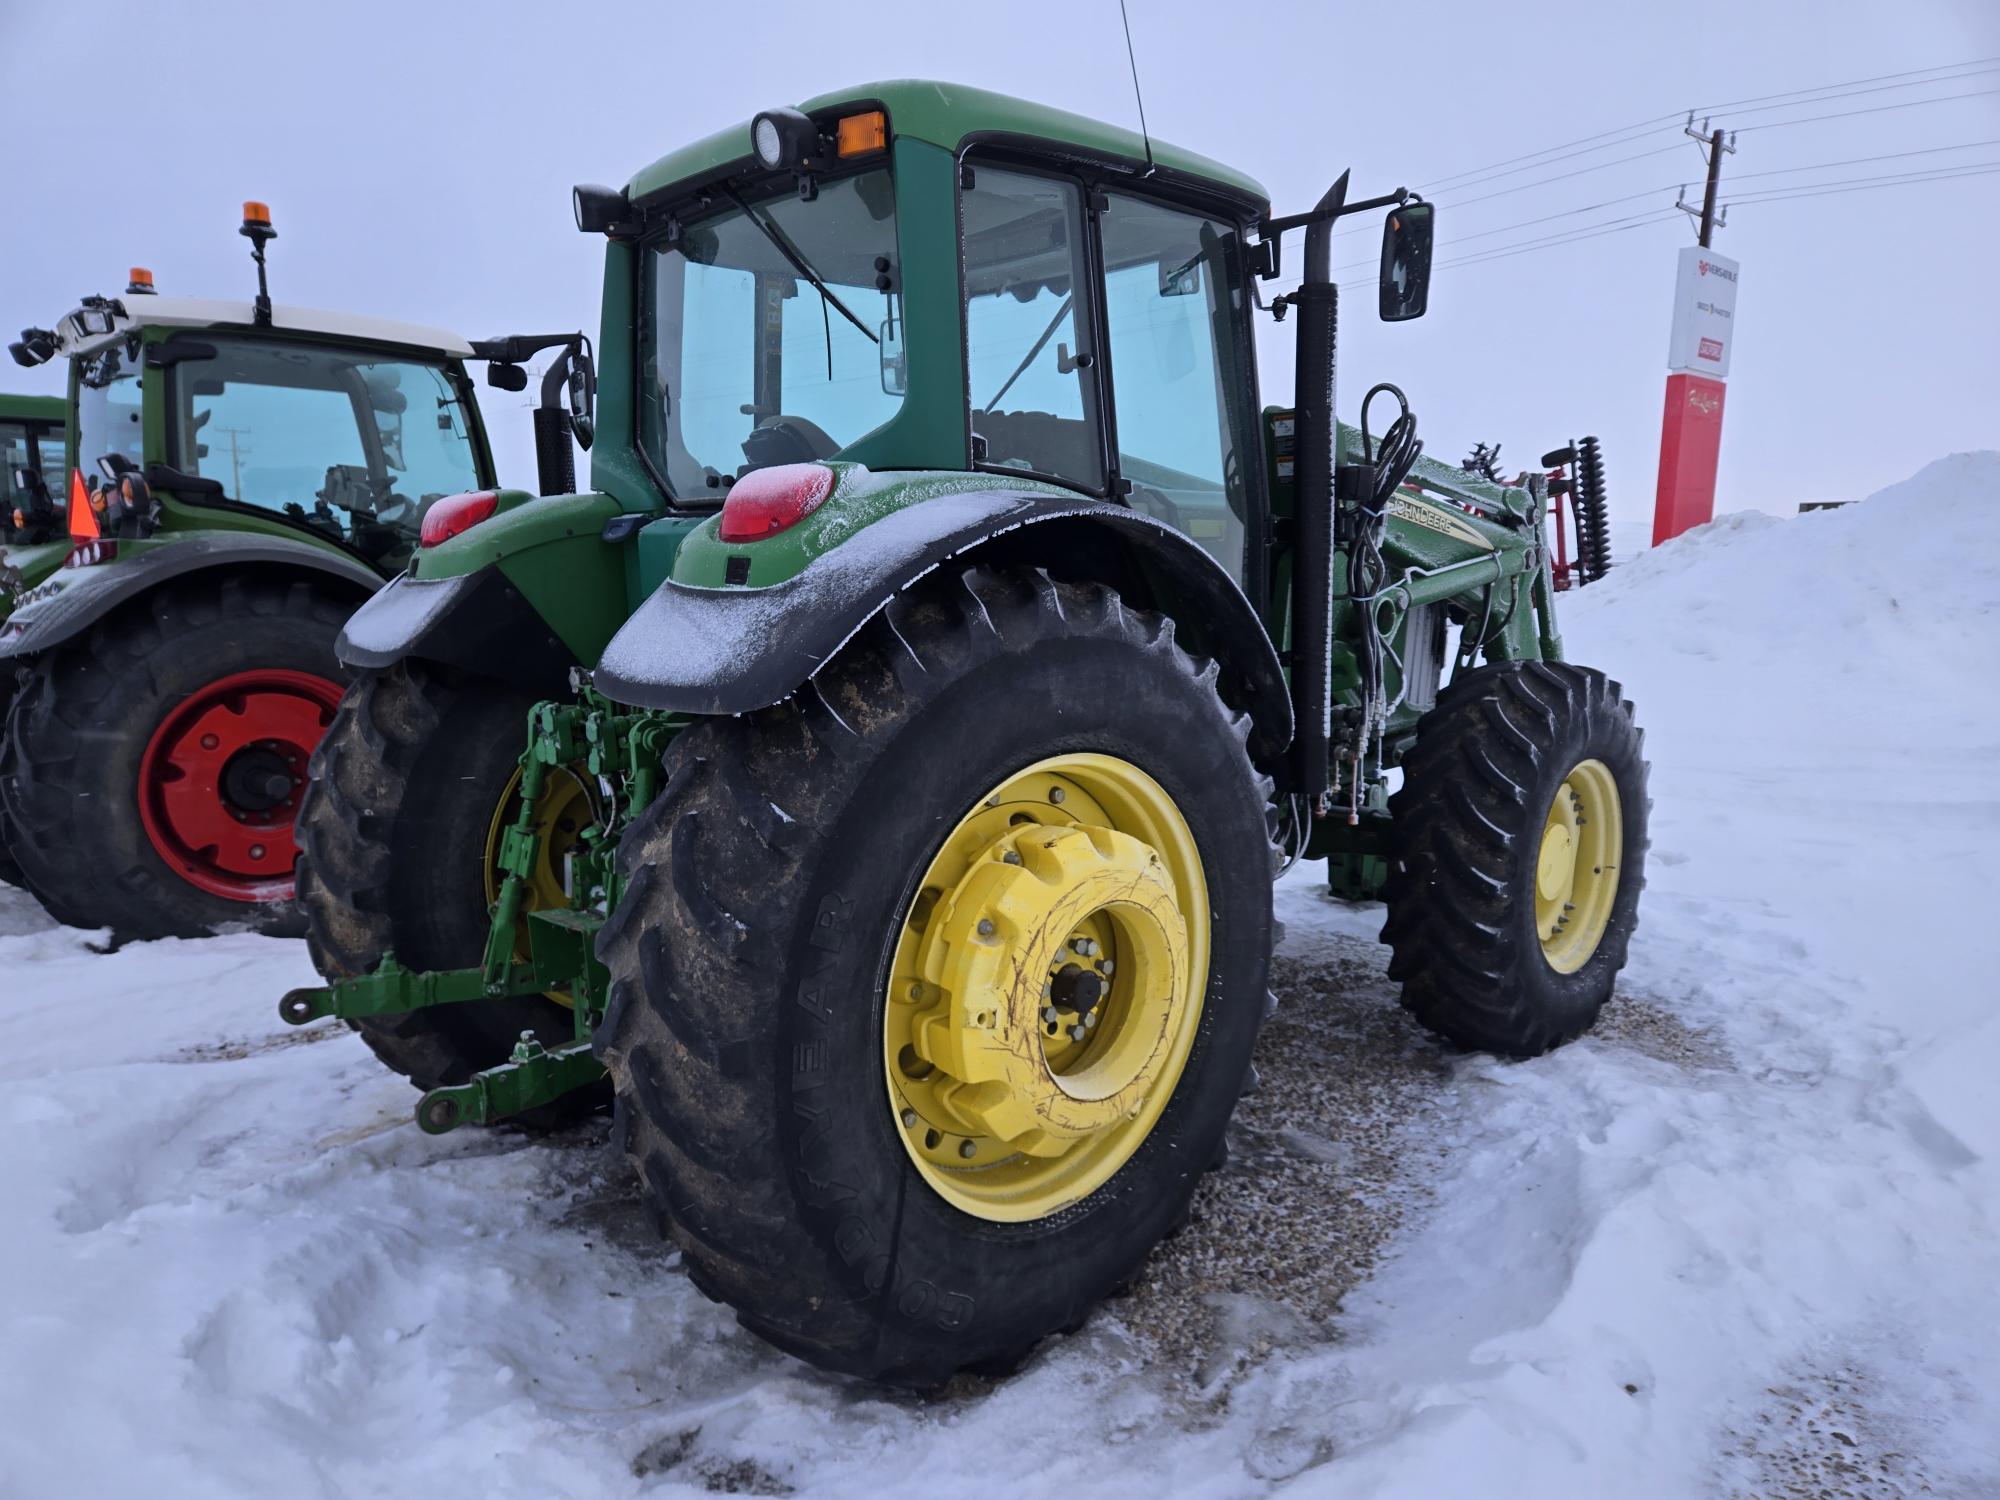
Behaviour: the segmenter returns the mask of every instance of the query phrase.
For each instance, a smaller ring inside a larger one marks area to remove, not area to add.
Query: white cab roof
[[[129,294],[119,299],[127,316],[116,321],[113,335],[85,332],[73,314],[64,318],[60,330],[65,353],[74,353],[131,328],[157,326],[237,326],[254,332],[254,307],[249,301]],[[316,333],[344,339],[373,341],[408,346],[445,357],[468,358],[473,354],[468,341],[444,329],[363,315],[275,303],[272,312],[272,327],[279,330]]]

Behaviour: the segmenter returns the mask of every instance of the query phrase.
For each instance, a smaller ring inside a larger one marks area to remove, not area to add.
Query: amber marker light
[[[883,150],[887,143],[886,115],[883,111],[875,110],[842,117],[836,125],[836,147],[838,157],[844,159]]]

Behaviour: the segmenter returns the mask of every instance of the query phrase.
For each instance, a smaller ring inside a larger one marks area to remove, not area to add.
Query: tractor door
[[[1102,195],[1098,221],[1104,279],[1105,377],[1113,390],[1117,465],[1133,507],[1166,521],[1196,541],[1255,597],[1245,544],[1252,533],[1253,475],[1259,471],[1249,315],[1243,292],[1241,232],[1235,225],[1157,201],[1113,192]]]
[[[966,349],[974,464],[984,469],[1029,473],[1125,503],[1180,530],[1201,545],[1258,602],[1262,597],[1261,459],[1255,420],[1256,389],[1240,225],[1156,199],[1098,188],[1084,178],[975,161],[962,199]]]

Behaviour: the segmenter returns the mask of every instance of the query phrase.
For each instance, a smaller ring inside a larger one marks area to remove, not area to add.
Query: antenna
[[[1143,95],[1140,85],[1133,48],[1126,0],[1119,0],[1120,9],[1128,53],[1128,57],[1138,108],[1147,161],[1147,175],[1151,175],[1154,169],[1153,156],[1143,103]]]

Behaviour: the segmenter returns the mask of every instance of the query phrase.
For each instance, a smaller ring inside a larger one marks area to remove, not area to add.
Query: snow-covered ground
[[[1231,1166],[1204,1184],[1195,1221],[1155,1257],[1140,1285],[1004,1383],[968,1381],[929,1401],[891,1396],[820,1376],[749,1339],[655,1248],[597,1128],[542,1144],[501,1132],[426,1138],[410,1122],[411,1094],[340,1030],[284,1028],[275,999],[311,975],[301,946],[248,937],[136,945],[107,956],[8,889],[0,898],[0,1496],[606,1496],[695,1492],[1104,1494],[1591,1495],[2000,1493],[2000,1117],[1991,1080],[2000,1043],[2000,719],[1991,654],[2000,639],[2000,453],[1947,458],[1862,505],[1791,519],[1730,516],[1562,601],[1569,654],[1622,678],[1648,729],[1654,804],[1650,881],[1631,967],[1599,1033],[1527,1065],[1447,1054],[1402,1018],[1372,939],[1380,916],[1327,903],[1304,868],[1282,886],[1281,1010],[1259,1052],[1266,1085],[1238,1117]]]

